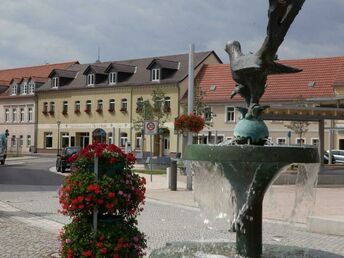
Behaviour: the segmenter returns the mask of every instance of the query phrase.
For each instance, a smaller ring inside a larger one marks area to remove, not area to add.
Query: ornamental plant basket
[[[110,108],[107,110],[111,113],[114,113],[115,111],[115,109],[111,108]]]
[[[72,156],[69,161],[75,164],[70,176],[66,177],[64,182],[59,191],[59,199],[61,206],[60,212],[71,217],[73,221],[64,227],[60,233],[61,245],[61,257],[143,257],[146,246],[145,236],[137,228],[137,217],[143,209],[145,194],[145,180],[131,170],[136,159],[132,153],[125,153],[117,146],[110,144],[93,143]],[[92,219],[95,211],[98,211],[98,226],[96,231],[92,226]],[[93,171],[95,156],[98,160],[98,179]]]
[[[97,109],[96,110],[97,113],[102,113],[103,111],[103,110],[99,108]]]
[[[49,110],[49,113],[50,115],[54,115],[55,112],[51,110],[50,112]]]
[[[181,133],[191,131],[189,132],[197,133],[204,129],[205,123],[205,121],[203,117],[192,113],[190,115],[184,114],[183,114],[176,118],[174,123],[175,127],[175,131],[176,130]]]
[[[68,114],[67,110],[63,110],[62,113],[63,115],[67,115]]]
[[[48,111],[43,111],[41,112],[45,115],[48,115]]]
[[[75,109],[74,112],[76,114],[80,114],[80,110],[79,109]]]
[[[88,114],[92,113],[91,112],[91,110],[89,109],[85,109],[84,112]]]

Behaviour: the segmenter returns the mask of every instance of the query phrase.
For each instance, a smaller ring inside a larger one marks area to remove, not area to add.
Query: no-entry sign
[[[148,121],[144,121],[144,128],[145,132],[143,132],[147,135],[154,135],[158,133],[158,121],[150,120],[146,120]]]

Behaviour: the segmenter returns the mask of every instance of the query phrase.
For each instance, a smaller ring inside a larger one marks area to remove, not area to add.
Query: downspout
[[[132,119],[133,115],[133,90],[131,86],[130,95],[130,108],[131,106],[130,115],[130,119],[129,117],[130,125],[130,139],[129,137],[131,146],[132,148],[133,144],[132,135],[133,125],[132,127],[133,123]]]
[[[180,103],[181,105],[180,100],[181,99],[180,92],[180,85],[178,82],[177,87],[178,92],[177,111],[177,117],[181,116],[180,115]],[[177,134],[177,148],[176,152],[179,153],[180,151],[180,135],[178,131]],[[174,124],[174,121],[173,122]]]
[[[36,93],[35,92],[34,99],[34,107],[35,111],[34,124],[34,153],[37,153],[38,145],[37,147],[38,135],[38,97]]]

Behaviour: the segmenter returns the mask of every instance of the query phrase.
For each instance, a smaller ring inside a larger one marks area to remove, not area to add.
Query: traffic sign
[[[148,120],[144,121],[144,130],[146,135],[154,135],[158,134],[158,121],[151,120]]]

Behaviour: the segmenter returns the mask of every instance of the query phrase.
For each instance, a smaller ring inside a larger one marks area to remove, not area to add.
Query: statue
[[[225,49],[229,55],[232,74],[233,79],[237,84],[231,95],[232,99],[237,93],[244,98],[248,109],[240,109],[244,117],[258,117],[262,111],[267,106],[260,106],[259,101],[265,91],[266,86],[267,76],[272,74],[295,73],[303,70],[288,66],[275,62],[277,50],[283,41],[286,34],[291,24],[300,10],[305,0],[269,0],[269,7],[268,14],[269,20],[267,30],[267,35],[262,46],[257,52],[243,55],[239,41],[228,42]]]

